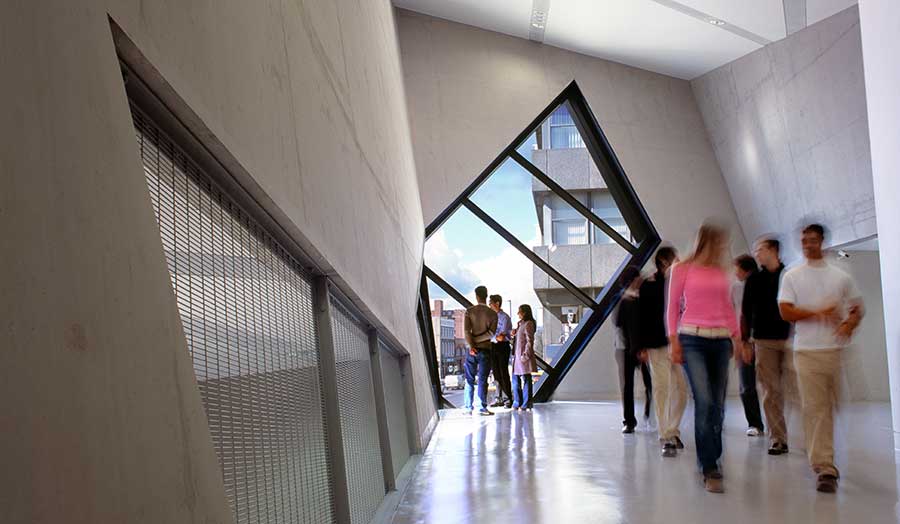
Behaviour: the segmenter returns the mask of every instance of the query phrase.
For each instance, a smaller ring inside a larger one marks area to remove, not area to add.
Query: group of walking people
[[[491,294],[489,304],[487,287],[480,286],[475,289],[476,305],[467,309],[464,322],[465,336],[469,351],[464,364],[465,381],[464,392],[464,411],[470,415],[475,407],[473,396],[477,393],[479,407],[477,411],[482,417],[495,414],[488,409],[488,377],[492,370],[497,383],[498,397],[493,407],[505,407],[525,411],[531,410],[533,406],[532,394],[533,380],[532,374],[537,371],[534,343],[536,324],[531,307],[527,304],[520,305],[517,312],[518,324],[512,329],[510,316],[502,310],[502,296]],[[509,370],[512,355],[512,377]],[[514,340],[514,347],[509,342]]]
[[[698,464],[706,490],[717,493],[725,491],[721,466],[722,438],[729,367],[733,355],[739,369],[741,399],[748,422],[747,436],[766,435],[756,390],[759,385],[770,440],[769,455],[788,454],[787,426],[784,413],[785,390],[799,389],[807,456],[816,476],[816,489],[823,492],[836,492],[839,473],[834,463],[833,422],[841,380],[841,355],[864,315],[861,296],[849,275],[824,260],[825,229],[814,223],[803,229],[801,241],[805,262],[787,270],[780,259],[780,244],[775,238],[762,238],[754,244],[754,256],[744,255],[734,260],[734,278],[729,274],[727,258],[729,235],[725,228],[709,222],[700,228],[693,252],[681,262],[674,248],[662,247],[655,256],[656,272],[644,280],[634,270],[615,319],[623,337],[623,433],[633,433],[637,422],[634,415],[634,370],[646,366],[645,385],[648,393],[645,407],[654,402],[663,457],[674,457],[683,446],[679,428],[686,404],[688,384],[694,400],[694,433]]]

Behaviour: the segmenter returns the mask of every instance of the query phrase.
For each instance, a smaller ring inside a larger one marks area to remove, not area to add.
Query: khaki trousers
[[[762,402],[767,424],[769,426],[771,443],[787,444],[787,426],[784,413],[786,392],[793,399],[797,390],[792,351],[785,340],[755,340],[757,381],[762,393]]]
[[[682,366],[673,364],[669,359],[667,347],[648,349],[650,364],[651,376],[654,392],[655,409],[657,418],[660,438],[666,440],[680,435],[680,425],[687,401],[687,384]]]
[[[837,477],[839,473],[834,463],[834,414],[840,393],[842,349],[803,351],[795,352],[794,359],[798,377],[802,405],[805,440],[809,462],[815,473],[833,475]]]

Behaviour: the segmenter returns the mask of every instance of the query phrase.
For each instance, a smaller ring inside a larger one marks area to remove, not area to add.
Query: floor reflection
[[[782,522],[861,523],[898,523],[897,491],[898,481],[889,405],[874,403],[850,404],[840,412],[837,455],[843,476],[838,495],[816,494],[802,449],[802,434],[796,430],[791,437],[791,453],[783,457],[768,457],[765,438],[746,438],[742,411],[739,402],[729,402],[726,419],[724,469],[727,491],[723,496],[704,493],[696,472],[690,413],[686,414],[683,437],[688,451],[673,460],[661,458],[655,432],[624,436],[618,432],[621,414],[617,403],[555,403],[539,406],[532,412],[499,412],[495,417],[465,417],[456,412],[446,413],[393,518],[394,524],[479,522],[492,523],[704,523],[753,524]]]

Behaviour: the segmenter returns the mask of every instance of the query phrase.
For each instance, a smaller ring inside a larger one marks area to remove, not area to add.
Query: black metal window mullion
[[[635,246],[623,237],[611,226],[603,220],[595,215],[591,210],[575,198],[572,194],[557,183],[536,166],[516,151],[512,151],[510,157],[514,160],[557,195],[594,225],[600,229],[624,249],[632,255],[636,250]]]
[[[520,241],[514,235],[504,228],[487,213],[469,199],[465,199],[462,204],[526,257],[533,263],[559,283],[577,298],[585,305],[592,308],[597,305],[595,301],[579,288],[541,258],[529,248]]]

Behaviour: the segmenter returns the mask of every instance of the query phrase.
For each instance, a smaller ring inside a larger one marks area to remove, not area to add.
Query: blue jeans
[[[478,382],[477,387],[478,391],[478,395],[482,410],[487,410],[487,398],[488,376],[491,370],[491,362],[489,350],[481,350],[474,355],[468,354],[464,363],[465,380],[464,397],[465,409],[473,410],[473,395],[477,377]]]
[[[695,439],[699,466],[704,473],[719,470],[719,460],[722,454],[722,432],[729,365],[729,361],[732,355],[732,344],[730,339],[713,339],[687,335],[678,335],[683,349],[684,367],[692,390],[695,406]]]
[[[512,380],[513,392],[513,399],[512,408],[532,408],[533,404],[532,399],[533,380],[531,374],[525,374],[521,375],[514,375]],[[524,393],[523,390],[523,384],[524,386]]]

